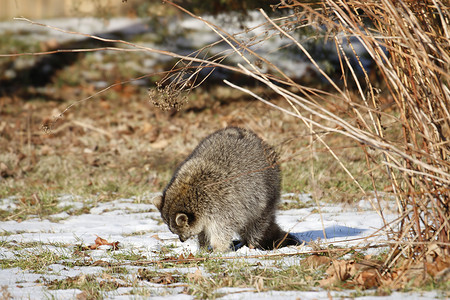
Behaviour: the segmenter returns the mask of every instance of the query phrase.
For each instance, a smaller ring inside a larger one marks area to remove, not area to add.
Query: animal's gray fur
[[[214,250],[223,251],[229,250],[234,233],[238,233],[242,239],[242,243],[264,249],[269,249],[298,243],[296,238],[282,230],[275,222],[275,211],[280,198],[280,187],[281,183],[280,170],[277,162],[278,156],[272,147],[259,138],[256,134],[248,130],[236,127],[228,127],[214,133],[203,139],[195,149],[177,169],[160,197],[156,198],[154,202],[160,211],[163,219],[171,231],[179,236],[180,240],[184,241],[194,235],[198,235],[200,246],[205,247],[211,246]]]

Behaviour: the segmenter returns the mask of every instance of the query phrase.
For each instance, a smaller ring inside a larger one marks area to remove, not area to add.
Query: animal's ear
[[[157,210],[161,210],[163,201],[161,200],[163,200],[162,195],[159,195],[155,197],[152,201],[154,205],[159,209]]]
[[[184,226],[188,226],[188,216],[186,214],[182,213],[177,213],[177,214],[175,219],[177,226],[181,227]]]

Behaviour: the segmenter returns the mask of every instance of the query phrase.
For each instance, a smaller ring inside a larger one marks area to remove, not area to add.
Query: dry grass
[[[450,147],[448,139],[450,135],[450,92],[448,84],[450,79],[449,18],[449,7],[438,1],[425,1],[419,4],[413,1],[379,1],[363,2],[349,0],[340,2],[324,1],[324,10],[311,11],[308,6],[300,5],[307,16],[319,19],[330,30],[339,30],[347,37],[356,36],[372,58],[385,83],[388,97],[395,109],[389,115],[382,111],[383,103],[371,83],[368,70],[363,69],[364,80],[349,76],[346,80],[356,84],[360,92],[360,100],[356,101],[350,98],[345,90],[339,91],[342,97],[354,102],[356,107],[355,115],[365,115],[370,118],[361,118],[358,126],[350,126],[338,118],[324,111],[324,119],[334,118],[343,128],[342,133],[365,144],[374,151],[366,150],[368,161],[375,160],[380,156],[386,167],[386,175],[390,178],[397,202],[399,214],[404,216],[395,236],[402,253],[419,260],[426,255],[431,245],[436,243],[448,253],[450,238],[450,210],[449,201],[450,163],[449,159]],[[398,126],[402,133],[400,139],[389,138],[385,133],[388,126]],[[342,56],[342,65],[348,67],[351,75],[356,73],[354,68],[347,64],[346,53],[340,52]],[[289,34],[275,24],[272,24],[284,35],[289,38]],[[286,99],[303,101],[300,98],[287,94]],[[335,38],[338,49],[342,48],[342,42]],[[367,94],[359,87],[366,83]],[[392,253],[392,260],[399,256]]]

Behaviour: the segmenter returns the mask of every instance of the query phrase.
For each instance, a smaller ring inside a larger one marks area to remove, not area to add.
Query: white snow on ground
[[[329,292],[325,291],[311,292],[293,292],[273,291],[268,292],[257,293],[243,293],[228,295],[220,298],[226,300],[246,300],[269,299],[298,300],[299,299],[305,300],[324,299],[352,299],[353,297],[349,298],[347,292]],[[424,294],[401,293],[397,293],[393,292],[390,296],[372,296],[358,297],[358,299],[370,300],[393,299],[408,299],[413,300],[426,299],[430,299],[434,298],[438,295],[434,292],[422,293]]]
[[[169,230],[167,226],[161,223],[159,213],[152,204],[137,203],[136,199],[119,199],[111,202],[100,203],[87,214],[69,216],[57,222],[35,218],[21,222],[11,221],[0,222],[0,232],[6,233],[1,237],[1,241],[11,244],[18,243],[36,242],[45,243],[35,248],[27,248],[16,251],[8,248],[0,247],[0,259],[11,259],[27,253],[44,249],[61,254],[74,252],[75,245],[89,245],[93,243],[97,235],[111,242],[119,240],[121,248],[113,253],[139,253],[149,260],[160,259],[160,248],[165,247],[174,247],[174,253],[196,253],[199,249],[196,241],[191,239],[182,244]],[[323,220],[315,207],[282,211],[278,213],[277,220],[283,229],[290,231],[303,240],[308,241],[320,239],[334,244],[349,245],[362,241],[354,239],[369,236],[382,226],[381,218],[374,211],[366,209],[348,208],[337,205],[323,205],[320,210]],[[15,268],[0,270],[0,286],[5,286],[12,297],[19,299],[34,299],[43,298],[72,299],[82,292],[76,289],[56,290],[48,290],[41,282],[70,277],[101,273],[102,266],[75,266],[69,267],[56,263],[46,268],[45,272],[36,272]],[[219,290],[226,295],[221,299],[328,299],[330,294],[333,297],[345,297],[349,292],[329,292],[318,289],[314,291],[273,291],[258,293],[253,290],[238,288],[224,288]],[[155,296],[164,295],[163,299],[192,299],[193,297],[182,293],[183,289],[175,284],[168,286],[139,281],[144,287],[153,291]],[[227,252],[224,256],[239,256],[281,252],[286,253],[310,250],[307,244],[301,247],[289,247],[274,251],[263,251],[244,247],[235,252]],[[411,294],[403,293],[394,293],[387,297],[362,297],[362,299],[426,299],[436,297],[436,293]],[[132,288],[122,287],[105,294],[106,298],[115,299],[136,299],[136,295],[132,295]],[[88,251],[93,260],[114,261],[108,246],[103,249]],[[65,205],[69,205],[72,199],[74,206],[79,205],[78,198],[63,196],[60,200]],[[283,258],[286,265],[299,263],[299,259],[294,256]],[[11,199],[0,199],[0,207],[10,207]],[[196,270],[180,267],[175,271],[192,273]],[[129,266],[130,273],[136,275],[138,267]],[[56,243],[64,243],[70,247],[58,247]],[[153,196],[149,195],[145,202],[149,203]],[[302,195],[301,199],[306,200],[308,196]],[[326,240],[322,234],[325,227]],[[258,258],[253,258],[249,261],[258,261]]]

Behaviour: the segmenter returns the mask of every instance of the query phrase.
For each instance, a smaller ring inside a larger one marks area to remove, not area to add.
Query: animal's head
[[[179,205],[176,204],[179,202],[169,199],[164,194],[153,199],[153,202],[160,212],[163,220],[168,226],[171,232],[179,236],[180,241],[183,242],[191,237],[199,234],[203,229],[203,227],[199,221],[199,218],[193,213],[188,213]]]

